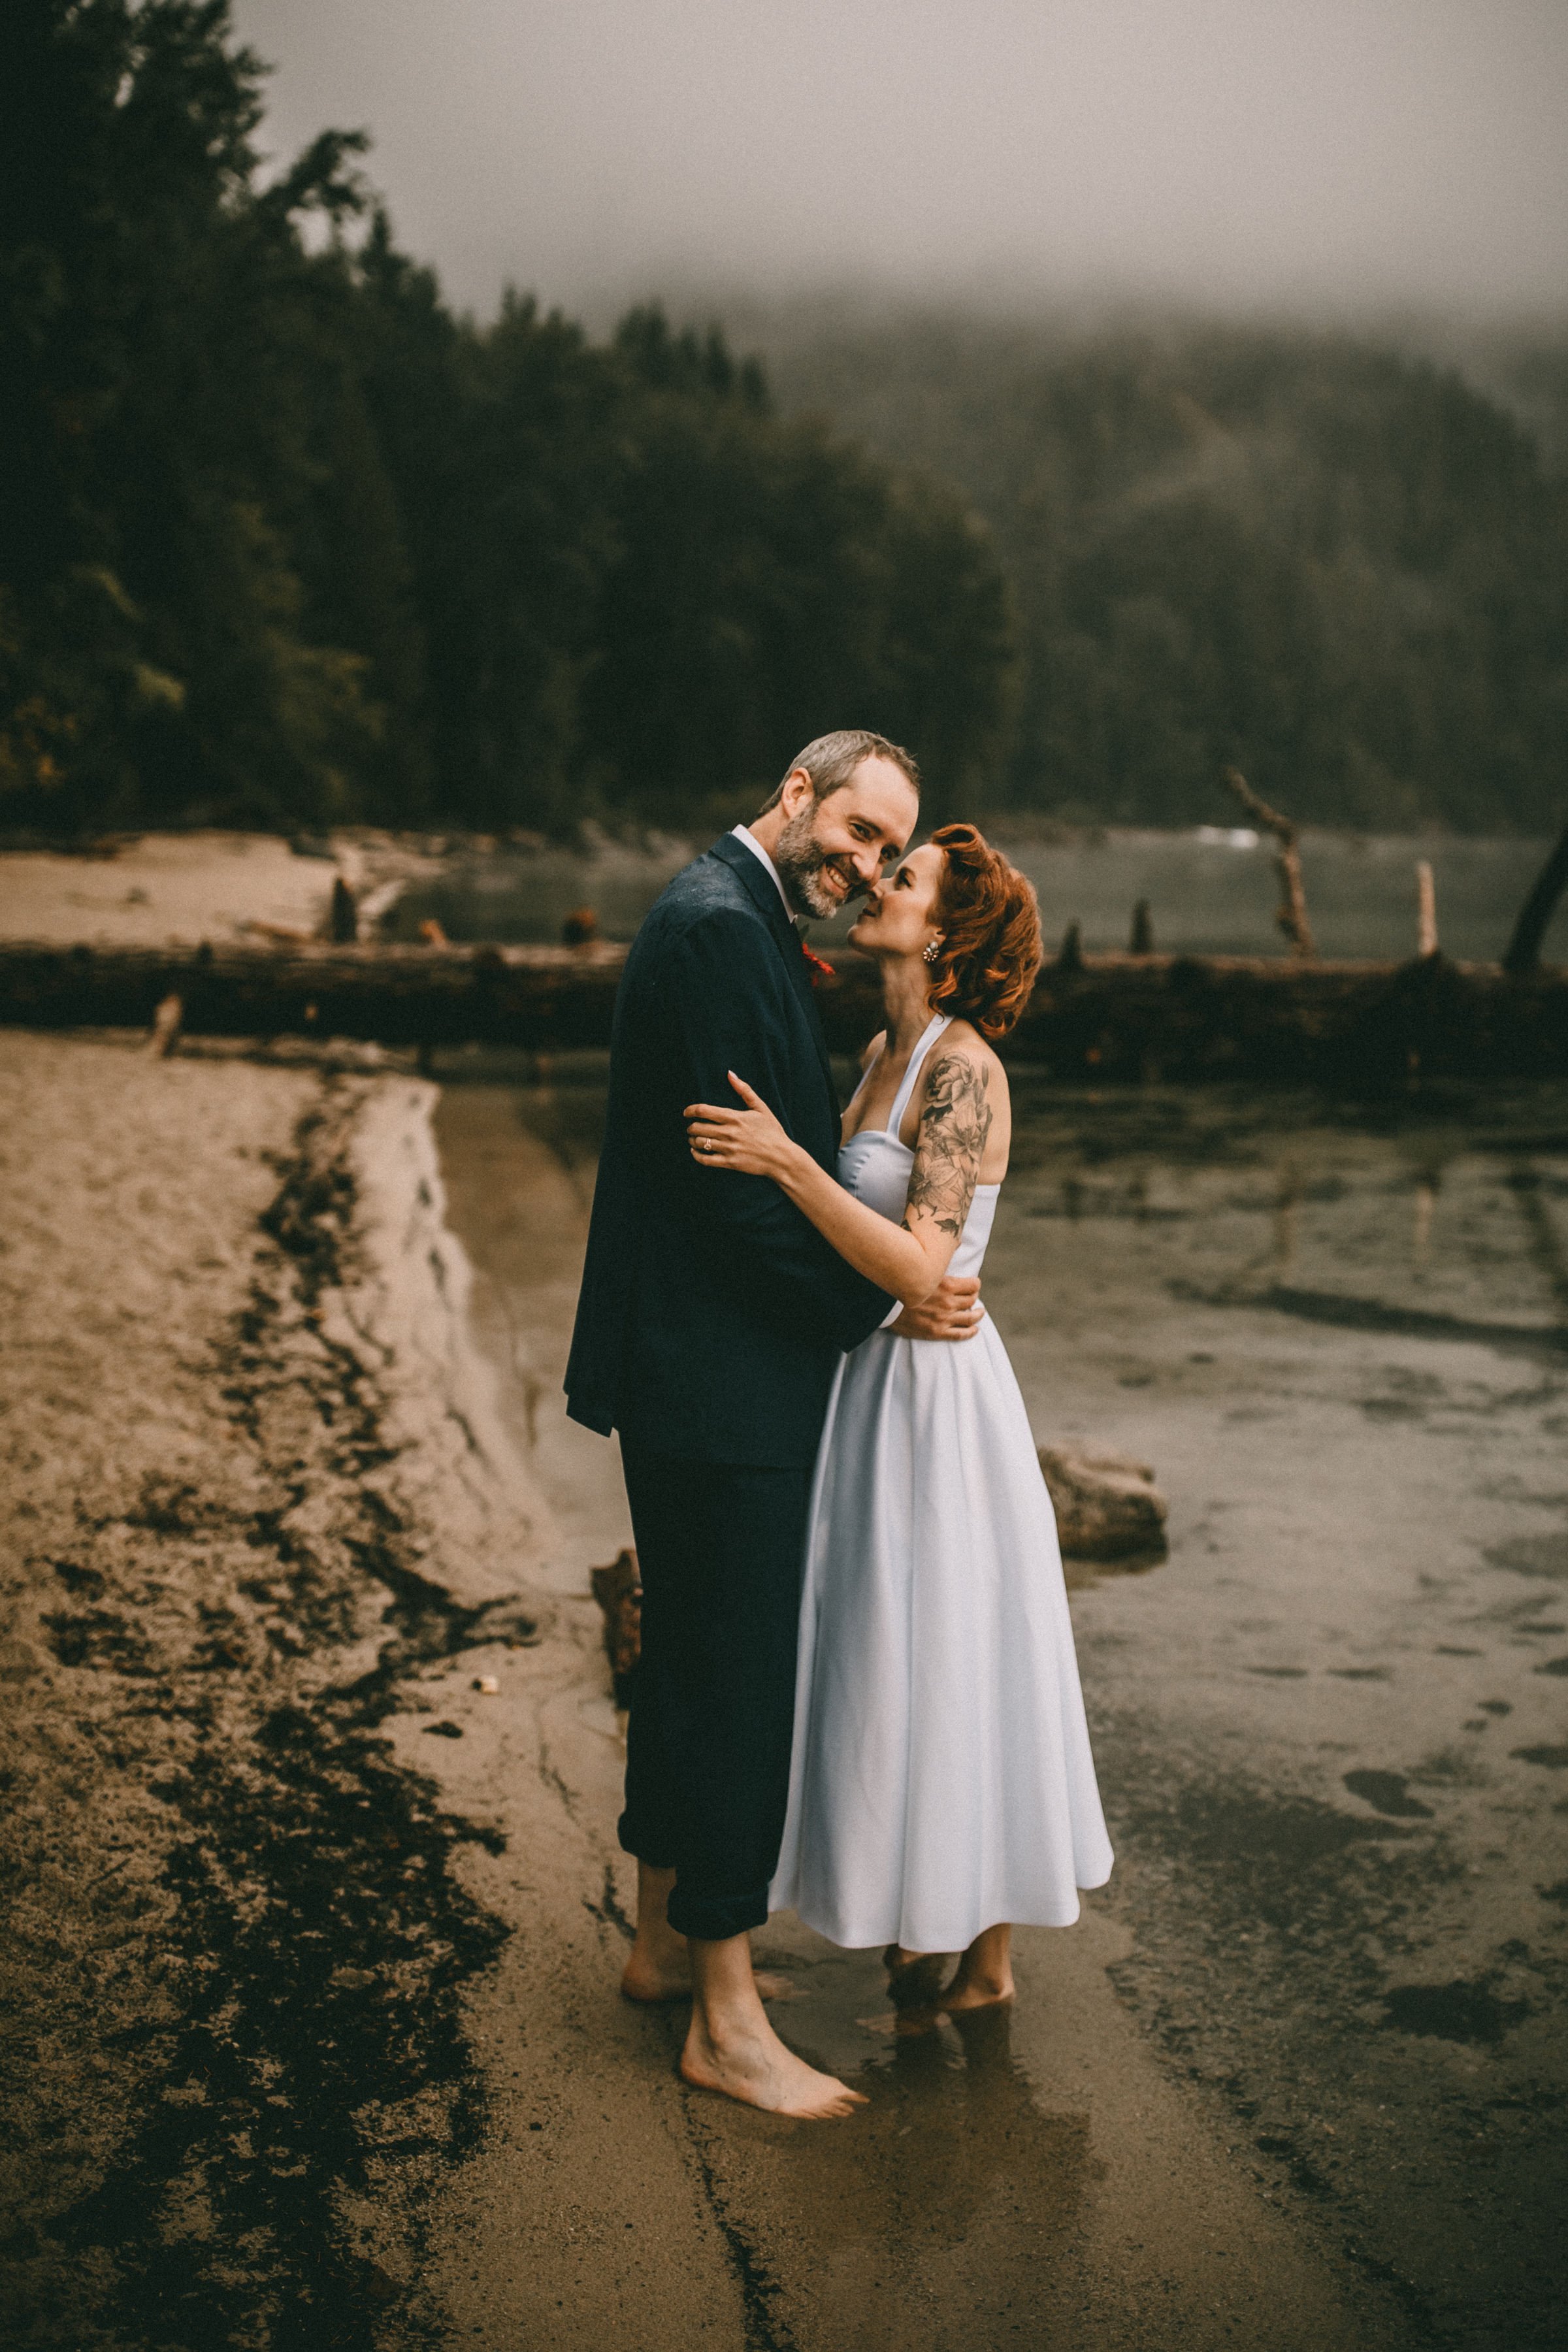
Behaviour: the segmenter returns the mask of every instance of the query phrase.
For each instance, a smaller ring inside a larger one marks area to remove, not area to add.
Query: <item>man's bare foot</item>
[[[764,2014],[752,1974],[749,1937],[744,1931],[721,1940],[689,1939],[693,1978],[693,2011],[680,2061],[680,2074],[689,2084],[717,2092],[769,2112],[816,2120],[846,2116],[866,2100],[837,2079],[814,2069],[785,2048]]]
[[[620,1981],[623,1997],[635,2002],[652,2005],[686,2000],[693,1997],[690,1957],[687,1938],[669,1927],[666,1909],[677,1874],[639,1862],[637,1917],[634,1944]],[[763,2000],[793,1998],[795,1989],[789,1976],[765,1971],[754,1976],[755,1988]]]
[[[621,1988],[624,1996],[632,2000],[655,2003],[690,1996],[689,1957],[686,1939],[668,1924],[667,1905],[676,1879],[673,1869],[657,1868],[638,1860],[637,1916],[634,1943],[623,1974]]]
[[[724,2036],[721,2043],[706,2029],[700,2014],[695,2014],[680,2059],[679,2072],[688,2084],[719,2093],[765,2111],[815,2121],[845,2117],[868,2100],[836,2078],[816,2071],[785,2047],[763,2019],[760,2027]]]
[[[678,2002],[692,1999],[692,1982],[689,1958],[683,1949],[679,1958],[664,1966],[639,1952],[635,1945],[623,1975],[620,1989],[624,1997],[635,2002],[650,2005]],[[790,1976],[778,1971],[756,1970],[753,1979],[760,1998],[764,2001],[796,1998],[798,1989]]]

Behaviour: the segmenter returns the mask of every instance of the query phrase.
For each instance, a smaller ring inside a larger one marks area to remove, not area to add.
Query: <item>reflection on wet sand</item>
[[[1000,2198],[1014,2221],[1032,2233],[1042,2259],[1072,2230],[1088,2180],[1097,2175],[1087,2116],[1044,2112],[1012,2047],[1013,2014],[1009,2005],[944,2017],[916,2034],[884,2033],[864,2021],[886,1998],[880,1966],[872,1953],[852,1953],[819,1959],[809,1969],[809,2000],[774,2015],[790,2040],[813,2063],[851,2081],[872,2100],[852,2131],[804,2139],[786,2178],[801,2220],[822,2242],[892,2246],[906,2231],[950,2246],[971,2236]]]
[[[1075,1575],[1074,1620],[1120,1862],[1107,1902],[1133,1935],[1115,1979],[1143,2029],[1265,2184],[1326,2219],[1369,2284],[1396,2295],[1412,2343],[1542,2348],[1553,2337],[1565,1988],[1562,1779],[1561,1596],[1568,1570],[1568,1322],[1562,1279],[1568,1198],[1568,1102],[1409,1098],[1363,1110],[1212,1090],[1065,1096],[1018,1075],[1016,1152],[987,1268],[987,1292],[1043,1442],[1103,1444],[1152,1463],[1172,1501],[1169,1561],[1144,1573]],[[816,2245],[864,2249],[892,2230],[950,2247],[1013,2210],[1050,2245],[1104,2221],[1113,2150],[1050,2070],[1047,2000],[1060,1939],[1024,1939],[1021,2011],[910,2038],[870,2030],[888,2007],[875,1955],[842,1955],[776,1920],[763,1947],[792,1960],[810,1995],[778,2016],[805,2054],[873,2092],[873,2108],[836,2145],[796,2146],[771,2122],[695,2102],[692,2130]],[[624,1531],[605,1496],[604,1452],[563,1423],[552,1371],[570,1322],[574,1250],[527,1206],[540,1185],[586,1200],[601,1094],[593,1071],[559,1069],[549,1090],[451,1089],[440,1115],[455,1217],[502,1309],[483,1305],[531,1395],[536,1467],[561,1509],[609,1557]],[[921,2272],[910,2258],[896,2323],[858,2315],[841,2344],[912,2345]],[[977,2274],[963,2246],[942,2272],[944,2296]],[[954,2343],[989,2343],[1001,2306]]]

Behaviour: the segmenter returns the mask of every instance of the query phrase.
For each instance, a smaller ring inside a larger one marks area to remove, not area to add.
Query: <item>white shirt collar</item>
[[[734,835],[745,845],[764,867],[773,880],[788,918],[793,924],[795,918],[794,911],[789,903],[780,875],[773,858],[744,824],[738,824],[731,829]]]

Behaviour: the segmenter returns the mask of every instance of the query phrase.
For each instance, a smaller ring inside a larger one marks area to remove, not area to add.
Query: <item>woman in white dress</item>
[[[789,1811],[771,1898],[843,1947],[882,1945],[899,2005],[962,2010],[1011,1998],[1010,1925],[1069,1925],[1079,1915],[1079,1890],[1105,1884],[1112,1861],[1095,1782],[1054,1520],[1022,1398],[995,1326],[987,1318],[962,1347],[876,1334],[841,1361],[817,1459],[807,1538]],[[868,1048],[860,1087],[846,1112],[837,1184],[790,1138],[741,1074],[730,1074],[744,1108],[696,1105],[687,1112],[693,1152],[701,1165],[764,1174],[776,1181],[846,1259],[906,1305],[928,1296],[945,1274],[979,1271],[1011,1142],[1007,1081],[992,1045],[1023,1011],[1041,957],[1032,887],[968,824],[943,827],[873,890],[849,938],[879,962],[888,1027]],[[939,1990],[942,1958],[963,1953],[951,1984]]]

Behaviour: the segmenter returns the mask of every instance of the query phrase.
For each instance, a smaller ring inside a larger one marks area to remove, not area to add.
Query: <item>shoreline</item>
[[[527,1590],[541,1529],[462,1335],[467,1265],[445,1233],[426,1085],[230,1061],[152,1061],[121,1045],[0,1037],[9,1196],[0,1406],[5,1455],[7,1772],[4,1864],[13,1894],[0,1946],[8,2053],[3,2074],[6,2288],[20,2347],[155,2340],[205,2347],[261,2322],[371,2352],[426,2326],[425,2201],[479,2139],[485,2104],[462,2007],[463,1986],[498,1953],[508,1932],[463,1884],[458,1849],[495,1832],[445,1809],[429,1738],[399,1763],[385,1727],[405,1708],[432,1714],[418,1680],[486,1643],[500,1658],[538,1639],[544,1612]]]
[[[900,2352],[910,2340],[974,2352],[1014,2331],[1114,2352],[1179,2338],[1196,2352],[1406,2352],[1420,2321],[1257,2160],[1132,1979],[1208,1967],[1114,1885],[1071,1932],[1021,1931],[1017,2011],[906,2046],[869,2030],[886,2005],[876,1955],[838,1952],[782,1914],[757,1940],[799,1989],[778,2020],[789,2039],[874,2093],[859,2120],[814,2130],[689,2093],[673,2070],[683,2018],[617,2000],[636,1872],[614,1837],[623,1758],[586,1570],[625,1538],[616,1449],[565,1422],[559,1388],[591,1192],[594,1127],[569,1087],[536,1087],[526,1131],[510,1089],[194,1053],[160,1064],[122,1043],[0,1034],[16,1212],[0,1344],[16,1578],[5,1673],[21,1784],[7,1863],[34,1889],[0,1950],[15,2033],[42,2055],[7,2065],[1,2182],[21,2221],[9,2243],[28,2352],[147,2338],[197,2348],[266,2326],[346,2352],[407,2352],[434,2344],[712,2345],[717,2352]]]

